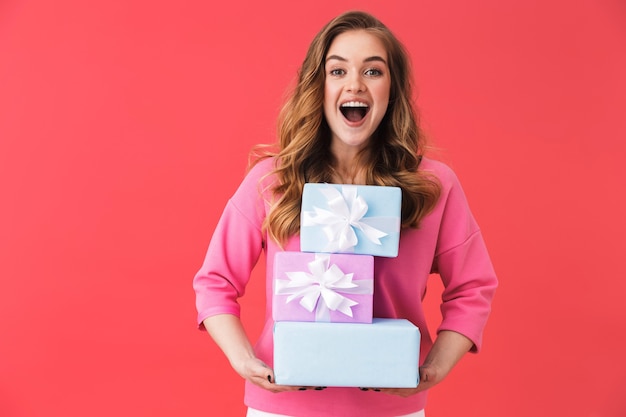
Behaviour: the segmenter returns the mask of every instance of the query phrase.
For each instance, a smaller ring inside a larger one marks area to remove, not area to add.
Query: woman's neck
[[[333,152],[334,156],[334,163],[333,182],[341,184],[355,184],[364,185],[366,178],[362,163],[364,157],[363,152],[356,149],[342,149],[342,153],[337,151]]]
[[[351,165],[347,164],[338,164],[335,168],[333,174],[333,182],[340,184],[354,184],[365,185],[365,173],[363,169],[357,165],[355,160]]]

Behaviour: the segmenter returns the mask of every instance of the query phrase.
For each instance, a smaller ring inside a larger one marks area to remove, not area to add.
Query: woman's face
[[[386,113],[389,101],[391,81],[387,60],[387,52],[379,38],[363,30],[351,30],[338,35],[331,44],[325,59],[324,115],[331,131],[331,151],[337,156],[352,155],[367,146],[372,136]]]

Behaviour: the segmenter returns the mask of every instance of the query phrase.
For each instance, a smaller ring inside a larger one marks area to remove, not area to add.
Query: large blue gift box
[[[306,252],[349,253],[389,257],[396,257],[398,253],[399,238],[401,222],[401,191],[400,187],[350,185],[319,183],[306,183],[303,188],[300,232],[301,240],[301,251]]]
[[[274,370],[276,383],[281,385],[392,388],[415,388],[419,382],[418,365],[420,338],[419,329],[407,320],[374,318],[372,324],[309,322],[276,322],[274,329]]]

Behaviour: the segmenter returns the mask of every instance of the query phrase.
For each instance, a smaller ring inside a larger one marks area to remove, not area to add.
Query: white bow
[[[359,243],[354,228],[361,230],[368,239],[377,245],[381,245],[380,238],[387,236],[388,234],[362,221],[369,208],[366,202],[361,196],[357,196],[357,187],[343,185],[341,194],[335,187],[331,186],[320,189],[327,200],[329,211],[314,206],[314,212],[303,212],[302,225],[307,226],[321,225],[329,243],[324,250],[330,252],[343,252],[352,248]]]
[[[353,280],[353,273],[344,274],[338,266],[334,264],[329,267],[329,255],[316,254],[316,259],[308,263],[309,273],[301,271],[285,273],[290,280],[275,280],[275,293],[279,295],[290,295],[286,300],[287,304],[297,298],[302,297],[299,303],[309,312],[316,310],[315,321],[330,321],[330,311],[338,311],[348,316],[353,317],[352,307],[359,304],[344,296],[340,292],[352,294],[371,294],[373,290],[373,280]]]

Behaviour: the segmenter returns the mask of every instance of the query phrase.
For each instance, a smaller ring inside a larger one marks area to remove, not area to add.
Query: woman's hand
[[[211,316],[203,321],[204,326],[213,339],[222,350],[228,359],[233,368],[240,376],[254,384],[275,393],[289,391],[293,391],[307,388],[303,387],[279,385],[275,384],[274,374],[273,370],[262,361],[256,357],[253,349],[246,335],[243,327],[238,317],[228,314],[220,314],[222,315]]]
[[[233,367],[237,373],[245,379],[258,386],[274,393],[299,390],[301,387],[274,384],[274,371],[262,361],[255,357],[251,357],[244,360],[237,364],[233,364]]]
[[[422,391],[429,389],[442,381],[461,358],[466,353],[470,350],[473,345],[472,341],[466,337],[458,333],[451,331],[441,331],[436,340],[424,363],[419,369],[420,381],[416,388],[391,388],[371,389],[378,392],[407,397]]]
[[[373,388],[368,389],[364,388],[361,390],[372,390],[378,392],[404,397],[408,397],[422,391],[428,390],[428,389],[442,381],[445,376],[443,372],[432,365],[425,365],[419,368],[420,382],[416,388]]]

